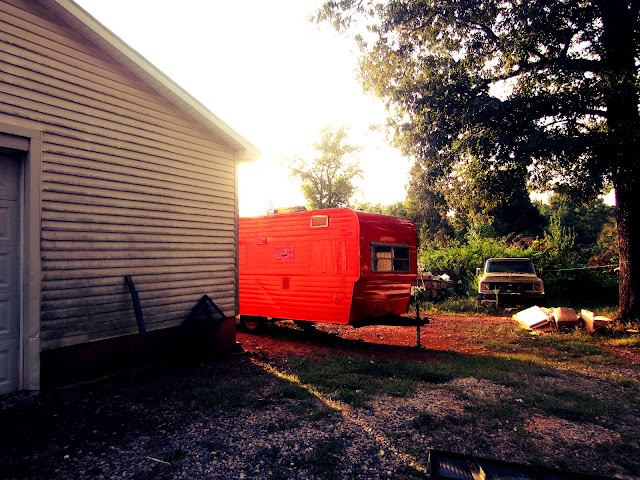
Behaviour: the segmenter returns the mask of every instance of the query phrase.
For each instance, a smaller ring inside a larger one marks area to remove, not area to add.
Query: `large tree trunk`
[[[619,252],[619,308],[618,317],[621,321],[637,323],[640,319],[640,304],[638,296],[640,289],[640,270],[633,260],[639,258],[638,253],[640,249],[640,239],[638,233],[640,226],[640,209],[634,198],[634,188],[635,182],[619,181],[615,187],[616,191],[617,225]]]
[[[609,136],[608,149],[604,154],[613,166],[611,173],[616,193],[617,221],[619,252],[619,306],[618,319],[625,321],[639,322],[640,318],[640,305],[638,301],[638,295],[640,291],[640,268],[635,263],[640,258],[636,252],[640,249],[638,232],[640,228],[640,209],[634,196],[640,192],[640,146],[639,141],[640,123],[638,90],[636,86],[636,77],[638,70],[635,59],[638,24],[638,15],[640,7],[638,0],[617,1],[601,0],[599,4],[603,22],[603,66],[602,79],[609,84],[609,90],[606,96],[607,114],[607,123]]]

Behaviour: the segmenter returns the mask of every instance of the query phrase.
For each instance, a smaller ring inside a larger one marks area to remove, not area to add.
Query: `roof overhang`
[[[197,122],[233,148],[238,162],[245,162],[257,160],[261,154],[259,150],[152,64],[72,0],[36,0],[42,5],[82,35],[162,96]]]

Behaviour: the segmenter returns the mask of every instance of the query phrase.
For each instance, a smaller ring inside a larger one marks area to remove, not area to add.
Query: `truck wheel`
[[[240,324],[243,330],[248,333],[258,333],[264,329],[265,321],[263,317],[242,315],[240,317]]]

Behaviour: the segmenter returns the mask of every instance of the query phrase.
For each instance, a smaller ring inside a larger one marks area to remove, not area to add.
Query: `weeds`
[[[421,412],[417,417],[412,420],[410,424],[411,428],[419,430],[431,430],[435,428],[439,424],[439,420],[433,415],[425,412]]]
[[[460,314],[464,315],[479,314],[494,313],[498,308],[492,305],[486,306],[482,305],[476,298],[462,298],[455,296],[444,299],[439,302],[434,302],[426,301],[420,302],[420,312],[430,315],[439,314]],[[416,307],[412,307],[414,312]]]
[[[306,383],[314,386],[324,394],[357,408],[368,408],[368,401],[375,396],[407,398],[415,393],[420,385],[435,385],[454,391],[463,409],[460,413],[448,413],[440,417],[428,411],[418,412],[407,420],[407,428],[436,439],[457,439],[462,442],[470,436],[482,436],[487,432],[495,432],[510,442],[531,458],[535,458],[535,447],[525,428],[526,420],[533,413],[545,418],[595,425],[611,429],[625,423],[629,412],[634,412],[638,387],[633,379],[611,374],[589,381],[600,382],[597,392],[591,392],[580,372],[588,367],[593,369],[616,361],[610,350],[610,344],[636,346],[634,341],[618,341],[602,335],[591,335],[581,331],[555,332],[541,336],[533,336],[529,332],[507,325],[497,328],[494,336],[480,335],[478,340],[494,355],[465,355],[452,353],[442,354],[438,361],[426,362],[399,361],[367,358],[326,356],[320,360],[296,359],[287,365]],[[450,384],[452,380],[465,378],[483,379],[501,387],[499,396],[479,400],[468,392]],[[474,324],[470,330],[486,333],[489,326]],[[400,445],[411,445],[407,438],[399,434],[395,441]],[[569,372],[556,370],[558,363],[568,367]]]
[[[616,338],[605,340],[605,344],[609,346],[614,347],[632,348],[640,346],[640,337],[636,336],[634,337]]]
[[[247,379],[238,379],[232,382],[227,382],[221,385],[217,382],[205,380],[184,390],[180,393],[180,397],[185,404],[195,407],[207,409],[216,408],[234,408],[234,409],[264,406],[264,403],[254,395],[249,395],[249,393],[255,390],[259,385]],[[265,380],[259,382],[264,384]]]
[[[617,408],[605,400],[598,399],[587,393],[564,388],[549,390],[545,396],[539,392],[534,396],[537,408],[548,415],[574,422],[584,422],[603,425],[604,426],[615,426],[618,416]]]
[[[313,385],[324,394],[354,406],[361,407],[366,406],[366,402],[374,395],[385,395],[399,397],[406,397],[414,392],[418,382],[439,383],[445,382],[454,377],[450,372],[432,368],[420,362],[409,362],[375,361],[365,358],[357,357],[343,357],[329,356],[320,361],[316,359],[298,358],[289,362],[288,368],[299,377],[303,383]]]
[[[619,363],[619,350],[638,348],[638,339],[616,331],[595,335],[574,331],[535,336],[510,324],[493,326],[477,322],[462,322],[450,328],[469,330],[476,342],[483,342],[485,355],[444,352],[426,356],[422,361],[361,357],[337,346],[335,355],[282,357],[277,368],[296,375],[277,376],[257,363],[246,361],[199,375],[189,375],[138,385],[124,397],[89,405],[79,418],[88,425],[62,437],[66,407],[57,411],[48,405],[37,415],[25,415],[19,422],[48,425],[44,418],[57,422],[47,432],[59,446],[92,444],[98,454],[109,445],[128,448],[130,435],[147,435],[144,452],[156,458],[132,479],[171,478],[194,461],[195,450],[212,461],[227,454],[237,455],[250,466],[263,461],[271,479],[292,478],[293,469],[310,478],[333,478],[347,466],[344,458],[353,455],[354,440],[348,435],[365,427],[380,437],[389,438],[401,453],[410,453],[421,462],[429,448],[481,452],[487,456],[519,455],[514,460],[581,470],[587,454],[577,457],[571,449],[582,440],[580,432],[614,431],[588,452],[590,465],[614,465],[616,475],[636,475],[640,453],[640,435],[637,424],[640,387],[634,376],[624,376],[627,366]],[[8,476],[41,477],[49,474],[46,465],[32,455],[31,450],[44,452],[52,448],[47,440],[27,444]],[[255,442],[242,443],[227,430],[215,431],[215,425],[229,421],[241,423],[247,417],[255,431]],[[184,438],[178,442],[166,440],[174,432],[183,432],[200,423],[212,428],[199,439],[196,448],[189,448]],[[532,418],[550,428],[573,421],[576,438],[529,428]],[[122,413],[139,404],[148,405],[144,416],[130,415],[126,428]],[[381,447],[369,437],[363,448],[371,448],[371,459]],[[302,425],[314,433],[297,444]],[[541,453],[541,439],[558,442]],[[53,447],[56,456],[62,458],[69,448]],[[356,429],[337,428],[354,419]],[[166,434],[156,436],[158,423]],[[91,475],[105,474],[97,468]]]
[[[168,463],[175,467],[186,457],[186,453],[181,449],[170,449],[164,454],[163,460]]]

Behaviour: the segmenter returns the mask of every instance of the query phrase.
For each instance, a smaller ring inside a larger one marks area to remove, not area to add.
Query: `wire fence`
[[[609,269],[618,269],[620,265],[616,264],[609,264],[611,265],[597,266],[574,267],[570,268],[552,269],[544,269],[544,273],[553,272],[576,271],[584,270]]]

